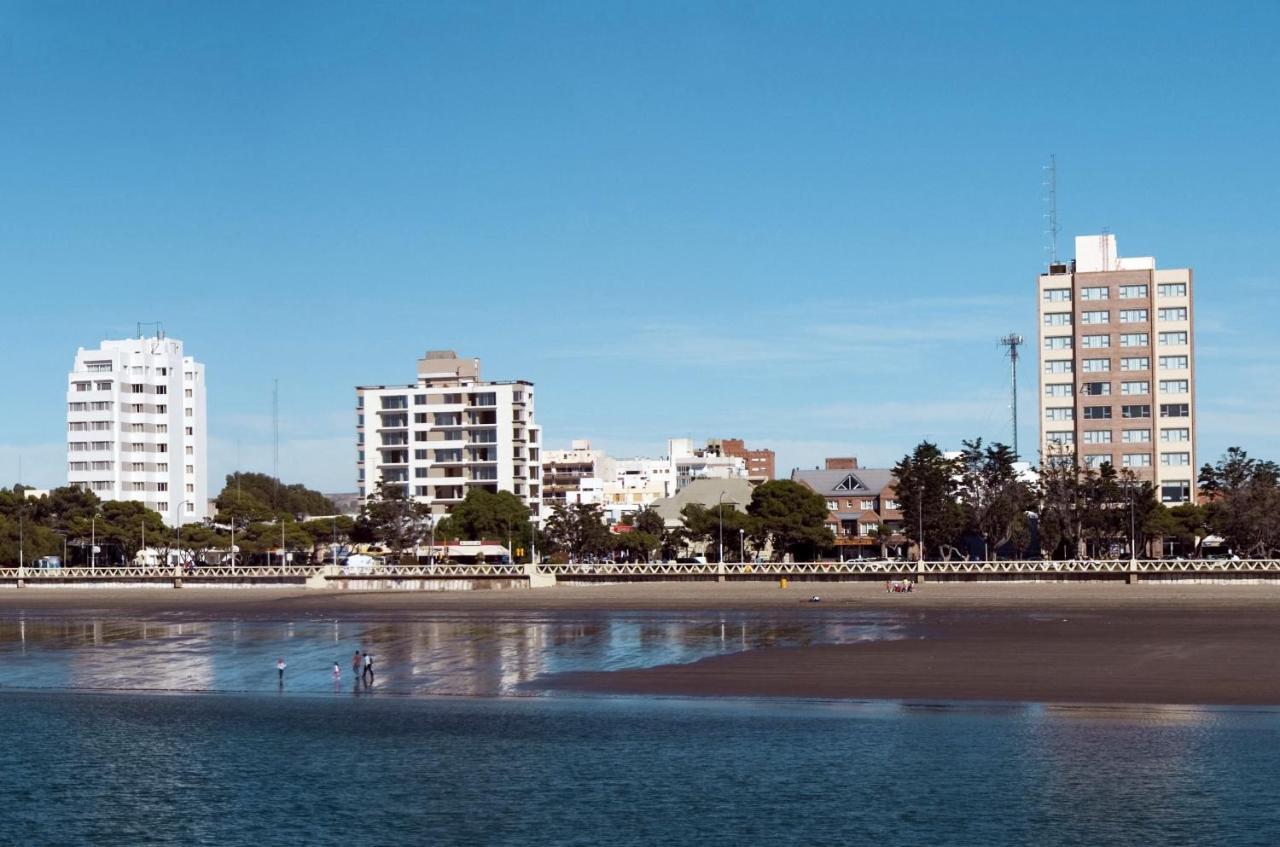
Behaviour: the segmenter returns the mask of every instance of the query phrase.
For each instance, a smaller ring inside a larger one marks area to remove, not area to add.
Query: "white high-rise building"
[[[479,359],[458,357],[453,351],[430,351],[417,362],[417,383],[397,386],[357,386],[357,483],[362,500],[376,495],[379,483],[398,486],[415,501],[430,505],[434,515],[444,514],[473,488],[511,492],[525,501],[535,519],[542,520],[541,493],[540,427],[535,423],[533,383],[521,380],[496,382],[481,380]]]
[[[96,349],[78,349],[67,390],[68,485],[90,490],[103,500],[135,500],[160,513],[170,525],[202,520],[208,515],[208,492],[205,367],[184,353],[182,342],[159,333],[153,337],[103,341]]]

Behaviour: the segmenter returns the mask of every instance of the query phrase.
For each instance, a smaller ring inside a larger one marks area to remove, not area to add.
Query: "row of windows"
[[[1118,323],[1148,323],[1150,313],[1148,309],[1127,309],[1118,311]],[[1188,310],[1185,306],[1157,309],[1157,319],[1162,322],[1175,321],[1184,321],[1188,319]],[[1082,324],[1105,324],[1111,322],[1111,312],[1107,310],[1082,311],[1080,316]],[[1043,323],[1047,326],[1070,326],[1073,322],[1071,312],[1050,312],[1044,314]]]
[[[1160,441],[1164,443],[1175,443],[1188,442],[1190,438],[1190,430],[1186,428],[1160,429]],[[1151,429],[1126,429],[1122,431],[1121,442],[1126,443],[1151,443]],[[1082,433],[1082,439],[1085,444],[1108,444],[1112,443],[1113,434],[1111,430],[1090,430]]]
[[[1145,453],[1126,453],[1121,455],[1120,466],[1127,468],[1137,468],[1152,467],[1152,454]],[[1160,453],[1160,466],[1165,467],[1190,467],[1190,454],[1186,452]],[[1074,444],[1074,434],[1070,431],[1046,432],[1046,441],[1060,446]],[[1092,454],[1083,457],[1084,465],[1095,468],[1112,461],[1112,456],[1108,454]]]
[[[1152,408],[1150,404],[1121,404],[1120,409],[1120,417],[1126,419],[1146,419],[1151,417]],[[1113,407],[1108,405],[1083,406],[1082,415],[1083,420],[1110,420],[1113,416]],[[1159,414],[1161,418],[1174,418],[1189,417],[1189,404],[1183,403],[1170,403],[1159,405]]]
[[[1141,371],[1150,370],[1150,357],[1124,357],[1119,360],[1121,371]],[[1088,373],[1110,372],[1111,368],[1111,360],[1106,358],[1090,358],[1082,360],[1082,371]],[[1074,363],[1070,360],[1049,360],[1044,363],[1044,372],[1052,374],[1066,374],[1074,372]]]
[[[1117,286],[1117,299],[1144,299],[1148,297],[1149,287],[1145,284],[1132,284]],[[1157,296],[1162,297],[1182,297],[1187,295],[1187,287],[1185,283],[1157,284]],[[1109,300],[1109,286],[1081,287],[1079,297],[1083,300]],[[1043,300],[1050,302],[1071,302],[1071,292],[1070,288],[1050,288],[1043,291]]]

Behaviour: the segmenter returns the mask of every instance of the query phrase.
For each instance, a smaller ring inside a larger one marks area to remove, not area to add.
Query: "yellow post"
[[[779,584],[780,589],[787,589],[789,585],[789,581],[786,577],[782,577]]]

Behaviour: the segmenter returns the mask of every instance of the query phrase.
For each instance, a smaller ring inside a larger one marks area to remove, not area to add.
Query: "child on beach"
[[[339,682],[341,677],[341,672],[340,665],[335,661],[333,664],[332,676],[335,683]]]
[[[276,663],[276,668],[278,672],[278,680],[281,685],[283,684],[283,677],[286,666],[286,663],[281,656]]]

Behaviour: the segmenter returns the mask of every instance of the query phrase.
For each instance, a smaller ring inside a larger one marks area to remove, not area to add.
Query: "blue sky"
[[[1042,165],[1058,154],[1063,239],[1111,228],[1124,255],[1155,255],[1161,266],[1196,269],[1201,458],[1234,444],[1280,459],[1275,329],[1280,273],[1268,262],[1277,245],[1280,110],[1274,108],[1280,7],[1159,4],[829,4],[525,3],[237,4],[0,2],[0,277],[5,291],[0,478],[49,486],[64,482],[64,378],[76,350],[157,319],[208,367],[213,488],[234,465],[271,470],[271,380],[280,379],[281,475],[331,491],[354,490],[353,385],[411,381],[416,357],[432,347],[481,357],[487,377],[533,379],[548,446],[586,436],[616,455],[661,454],[666,437],[736,436],[777,449],[782,472],[837,454],[888,464],[926,436],[954,448],[966,436],[1009,441],[1007,368],[995,340],[1011,330],[1035,339],[1035,277],[1044,260]],[[1023,452],[1035,449],[1035,358],[1021,368]]]

